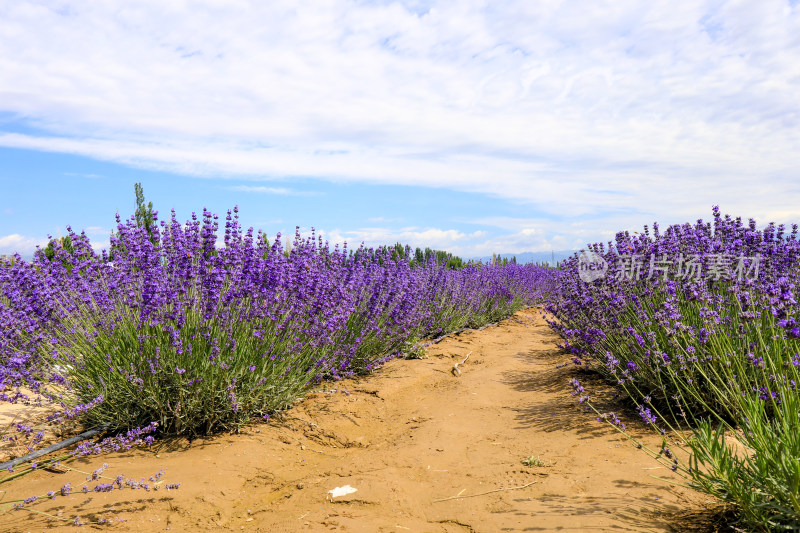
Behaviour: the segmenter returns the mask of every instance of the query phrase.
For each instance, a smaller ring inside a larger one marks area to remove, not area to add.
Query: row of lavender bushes
[[[118,225],[107,252],[95,253],[86,235],[70,232],[69,239],[37,253],[32,261],[13,260],[0,266],[0,388],[24,385],[61,406],[63,417],[78,418],[83,425],[119,432],[156,423],[160,434],[196,436],[235,428],[288,406],[311,385],[320,381],[366,372],[390,358],[415,351],[420,340],[466,327],[476,327],[504,318],[524,306],[541,302],[555,274],[551,269],[529,265],[469,265],[454,271],[433,260],[419,265],[390,248],[353,250],[330,246],[320,238],[296,236],[292,247],[284,248],[280,235],[271,243],[263,233],[240,227],[236,208],[223,221],[220,243],[220,219],[207,211],[181,225],[173,213],[171,219],[144,224],[135,217]]]
[[[713,221],[672,226],[662,233],[656,225],[640,234],[619,233],[614,243],[592,245],[591,250],[608,262],[606,277],[586,282],[580,276],[581,261],[577,254],[564,265],[558,289],[546,308],[553,315],[552,327],[561,334],[576,363],[589,367],[625,391],[643,420],[664,435],[662,448],[651,452],[673,470],[681,473],[692,487],[721,498],[734,509],[741,528],[748,531],[800,530],[800,402],[796,388],[800,380],[800,321],[795,294],[800,273],[800,243],[796,224],[788,233],[784,226],[772,224],[758,230],[755,222],[724,216],[714,207]],[[578,381],[572,383],[581,401],[592,405],[592,398]],[[615,413],[601,414],[624,431],[624,425]],[[689,263],[702,265],[698,271],[685,271]],[[676,270],[680,262],[684,270],[682,277]],[[637,274],[636,260],[641,260],[641,269]]]

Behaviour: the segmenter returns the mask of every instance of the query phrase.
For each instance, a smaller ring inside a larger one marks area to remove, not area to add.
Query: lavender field
[[[18,257],[0,264],[0,374],[4,401],[27,402],[35,396],[57,408],[49,423],[72,421],[82,429],[99,428],[108,436],[102,443],[85,444],[70,454],[93,453],[147,443],[160,436],[198,436],[237,429],[288,407],[314,384],[370,372],[392,358],[422,356],[426,340],[466,328],[476,328],[504,319],[523,307],[540,306],[579,367],[600,375],[622,392],[641,421],[595,409],[591,390],[573,378],[571,384],[578,401],[623,432],[630,423],[647,424],[664,437],[661,449],[642,448],[685,479],[687,484],[728,504],[734,524],[746,530],[780,531],[800,528],[800,403],[795,385],[800,381],[800,329],[794,292],[800,274],[798,229],[770,224],[763,228],[723,215],[715,207],[712,221],[619,234],[614,242],[594,244],[556,268],[534,265],[469,263],[449,266],[433,257],[423,260],[402,246],[374,249],[331,246],[319,238],[295,235],[293,245],[240,226],[236,208],[222,220],[208,211],[187,221],[133,218],[119,222],[108,249],[97,255],[85,235],[73,233],[27,262]],[[19,439],[35,450],[42,434],[39,429],[19,423],[8,428],[3,439]],[[12,468],[7,480],[35,468],[29,464]]]

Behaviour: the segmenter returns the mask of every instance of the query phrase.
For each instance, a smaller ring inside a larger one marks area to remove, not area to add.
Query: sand
[[[112,519],[105,528],[117,531],[200,531],[221,530],[287,532],[304,531],[402,532],[589,531],[709,531],[705,510],[716,507],[715,501],[657,478],[680,482],[680,478],[660,466],[619,433],[577,404],[567,380],[577,375],[605,394],[606,407],[615,407],[610,389],[569,363],[570,358],[556,347],[557,338],[533,308],[494,326],[450,337],[428,348],[426,360],[393,360],[370,376],[323,385],[286,412],[236,435],[227,434],[190,442],[183,440],[164,441],[154,448],[73,461],[70,466],[88,472],[108,462],[107,475],[145,478],[165,468],[163,483],[182,483],[178,491],[123,491],[73,495],[39,503],[31,508],[71,518],[78,514],[85,520]],[[37,472],[0,487],[8,491],[5,500],[54,491],[69,481],[77,491],[85,481],[83,474]],[[40,514],[18,511],[0,515],[1,531],[39,531],[56,527],[74,529]],[[661,441],[628,412],[623,415],[633,432],[655,448]],[[348,485],[357,491],[332,498],[330,491]],[[469,355],[457,374],[452,368]],[[534,458],[533,465],[522,464],[525,458]]]

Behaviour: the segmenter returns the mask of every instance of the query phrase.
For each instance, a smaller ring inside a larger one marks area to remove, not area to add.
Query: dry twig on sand
[[[459,363],[455,363],[452,370],[453,375],[457,377],[461,375],[461,370],[459,369],[459,365],[463,365],[467,360],[471,354],[473,352],[469,352],[465,358],[460,362]]]
[[[493,493],[504,491],[517,490],[525,488],[538,482],[534,481],[521,486],[501,488],[489,491],[483,493],[461,496],[460,494],[455,496],[434,500],[433,499],[433,503],[451,500],[458,499],[476,497],[486,495]]]

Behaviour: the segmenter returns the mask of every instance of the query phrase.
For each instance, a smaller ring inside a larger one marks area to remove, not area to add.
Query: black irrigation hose
[[[37,458],[59,450],[73,444],[94,436],[106,430],[106,427],[92,429],[58,443],[36,451],[24,456],[0,464],[0,470],[4,470],[17,465]]]

